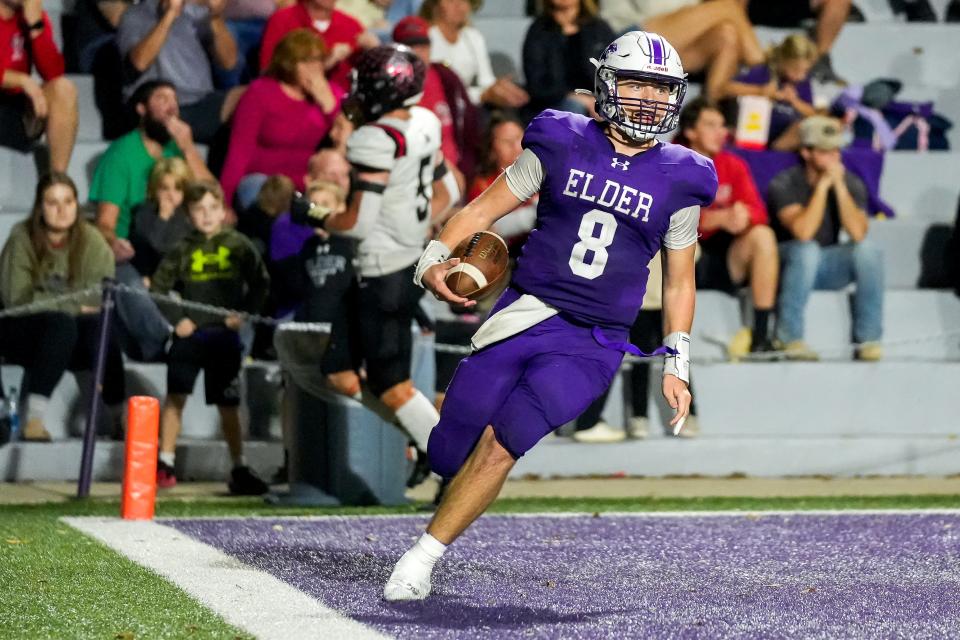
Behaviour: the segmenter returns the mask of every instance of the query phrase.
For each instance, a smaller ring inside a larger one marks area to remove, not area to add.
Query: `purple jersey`
[[[533,295],[581,322],[606,327],[628,328],[633,324],[642,302],[648,276],[648,264],[660,248],[674,213],[687,208],[710,205],[717,190],[717,176],[712,161],[682,146],[658,142],[651,150],[632,156],[618,154],[599,123],[583,116],[547,109],[527,126],[522,144],[539,158],[544,173],[535,227],[524,246],[512,279],[515,287]]]

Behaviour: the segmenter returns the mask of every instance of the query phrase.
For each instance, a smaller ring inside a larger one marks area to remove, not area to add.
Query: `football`
[[[453,293],[472,300],[479,300],[494,291],[497,285],[507,272],[508,266],[508,249],[504,240],[498,235],[489,231],[481,231],[463,240],[454,250],[449,258],[460,258],[461,262],[450,270],[444,281]]]

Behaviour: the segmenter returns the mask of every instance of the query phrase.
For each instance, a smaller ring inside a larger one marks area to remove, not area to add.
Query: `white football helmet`
[[[597,113],[631,140],[645,141],[676,128],[687,85],[686,77],[678,54],[665,38],[657,34],[640,31],[632,31],[621,36],[608,45],[599,60],[590,58],[596,68],[594,92]],[[616,83],[625,79],[640,79],[668,86],[670,90],[668,101],[623,98],[618,95]],[[624,106],[632,108],[633,118],[625,111]]]

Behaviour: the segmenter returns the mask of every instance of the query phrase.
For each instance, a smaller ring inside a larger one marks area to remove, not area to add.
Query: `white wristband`
[[[690,379],[690,351],[691,339],[689,333],[677,331],[667,336],[664,340],[664,345],[676,351],[676,355],[668,355],[664,356],[664,364],[663,375],[674,375],[689,385]]]
[[[431,267],[447,260],[450,253],[450,249],[440,241],[434,240],[428,244],[420,258],[415,271],[414,278],[414,283],[419,286],[423,287],[422,280],[424,273]]]

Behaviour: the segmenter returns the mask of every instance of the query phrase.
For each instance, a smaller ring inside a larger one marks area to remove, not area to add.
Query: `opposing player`
[[[414,105],[420,100],[426,70],[423,62],[407,47],[394,45],[372,48],[362,54],[355,65],[356,75],[350,100],[359,110],[363,122],[347,140],[347,156],[356,174],[349,206],[344,214],[330,216],[323,227],[330,232],[358,239],[355,264],[359,277],[359,341],[370,390],[388,407],[422,452],[426,452],[429,433],[440,417],[431,401],[413,386],[410,373],[412,345],[411,323],[423,291],[413,283],[415,268],[430,227],[431,215],[439,206],[433,192],[436,184],[446,202],[459,200],[457,185],[440,152],[441,124],[431,111]],[[350,396],[360,392],[360,380],[355,376],[352,389],[347,379],[341,379],[340,390]]]
[[[446,288],[443,277],[458,261],[448,259],[449,250],[470,234],[485,229],[540,190],[536,226],[524,246],[512,282],[473,339],[474,352],[461,362],[449,386],[439,422],[429,438],[429,459],[434,472],[453,479],[425,534],[401,557],[384,589],[385,600],[422,600],[430,593],[432,568],[445,550],[494,500],[514,463],[543,437],[581,412],[608,387],[626,352],[638,352],[628,341],[628,331],[641,305],[651,258],[663,247],[663,307],[666,356],[662,391],[676,412],[671,424],[680,425],[688,413],[691,397],[688,390],[690,335],[695,303],[694,258],[699,209],[712,203],[718,184],[713,162],[688,149],[657,141],[654,136],[674,130],[687,86],[678,53],[659,35],[634,31],[614,40],[595,63],[595,107],[604,122],[548,109],[526,127],[521,157],[482,194],[451,219],[437,241],[430,242],[417,266],[415,279],[442,301],[471,305]]]

